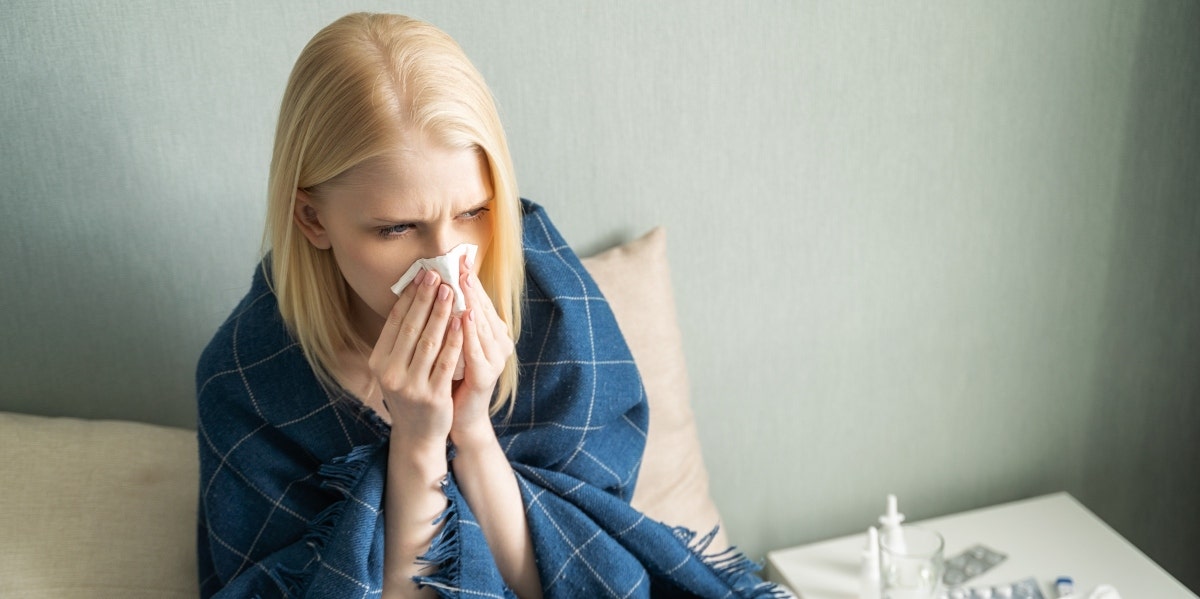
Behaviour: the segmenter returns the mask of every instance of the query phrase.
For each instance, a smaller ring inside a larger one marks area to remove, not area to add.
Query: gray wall
[[[884,493],[895,492],[912,519],[1066,489],[1194,589],[1199,589],[1200,460],[1187,442],[1200,420],[1200,53],[1200,4],[1191,1],[933,2],[582,3],[296,2],[113,3],[9,1],[0,35],[0,410],[192,425],[192,372],[199,350],[245,289],[259,248],[267,164],[278,103],[291,62],[315,30],[350,9],[396,10],[428,19],[457,37],[494,87],[509,134],[523,194],[544,204],[579,251],[585,254],[665,224],[699,423],[716,497],[733,539],[756,558],[774,548],[862,530],[880,512]]]

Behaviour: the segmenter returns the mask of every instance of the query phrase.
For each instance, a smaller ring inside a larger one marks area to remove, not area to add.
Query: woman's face
[[[315,248],[331,250],[350,291],[350,318],[358,333],[369,343],[373,343],[397,298],[389,289],[416,260],[442,255],[463,242],[479,246],[474,265],[476,273],[488,250],[493,231],[490,211],[493,193],[487,161],[480,150],[446,148],[421,134],[413,136],[393,153],[359,167],[326,184],[314,195],[298,191],[295,221]]]

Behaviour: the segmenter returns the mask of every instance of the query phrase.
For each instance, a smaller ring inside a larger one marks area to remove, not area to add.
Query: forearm
[[[515,474],[489,425],[486,432],[469,439],[455,439],[457,454],[452,464],[456,480],[463,495],[478,520],[501,574],[508,585],[523,599],[538,599],[542,596],[541,587],[523,503]]]
[[[427,552],[440,527],[433,524],[446,507],[447,500],[440,486],[447,473],[447,464],[444,445],[414,445],[393,432],[389,449],[387,493],[385,500],[385,523],[384,598],[435,597],[435,592],[430,588],[419,589],[411,578],[420,573],[421,567],[416,562],[418,557]]]

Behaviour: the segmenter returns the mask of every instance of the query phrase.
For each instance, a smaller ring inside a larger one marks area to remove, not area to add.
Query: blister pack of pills
[[[951,588],[956,587],[996,566],[1006,559],[1006,555],[981,544],[978,544],[967,549],[946,561],[943,581],[946,586]]]
[[[940,596],[946,599],[1045,599],[1037,580],[1031,577],[1009,584],[1004,584],[992,586],[968,587],[955,588],[947,592],[943,592]]]

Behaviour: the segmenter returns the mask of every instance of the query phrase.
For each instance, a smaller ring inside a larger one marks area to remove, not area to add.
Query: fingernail
[[[445,285],[441,285],[438,291],[438,298],[443,301],[448,299],[450,294],[450,290],[449,286]]]
[[[424,279],[426,285],[433,286],[436,282],[436,277],[433,272],[429,271],[425,271]]]
[[[474,310],[472,309],[467,311],[466,316],[467,314],[467,319],[468,321],[473,323],[475,320],[474,315],[475,317]]]
[[[451,318],[451,329],[456,332],[460,329],[461,325],[461,318]]]
[[[418,286],[422,283],[427,271],[421,269],[414,278],[412,284]]]
[[[464,283],[466,287],[471,288],[475,287],[472,280],[473,276],[471,273],[467,273]]]
[[[472,255],[468,254],[465,256],[466,260],[466,266],[469,268],[473,268],[474,264],[474,258]]]

